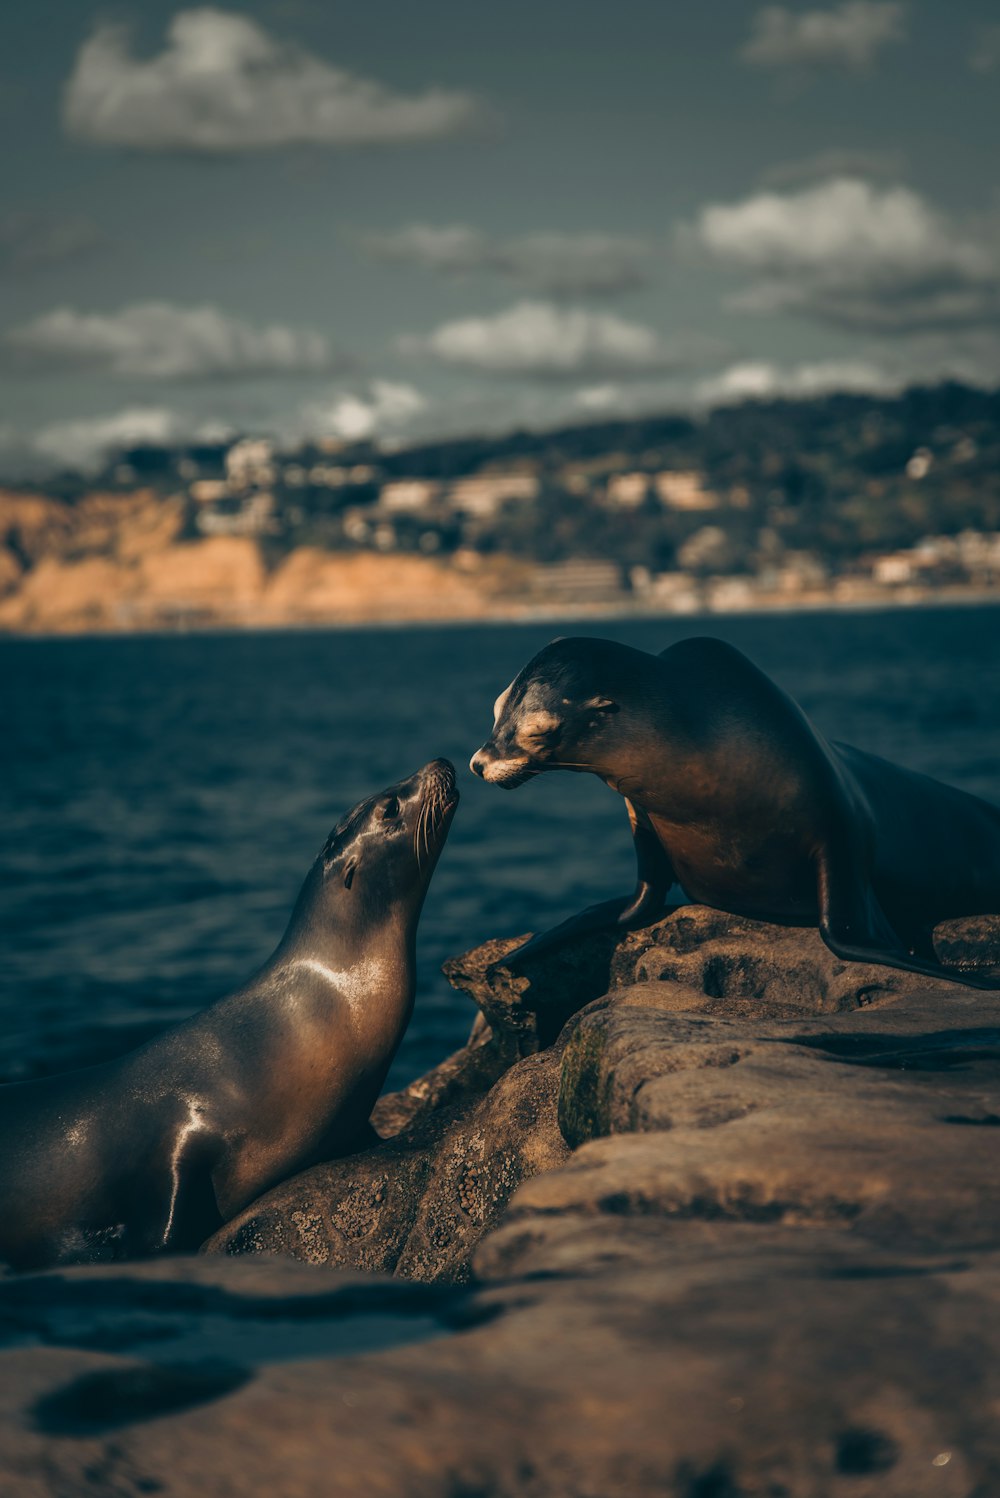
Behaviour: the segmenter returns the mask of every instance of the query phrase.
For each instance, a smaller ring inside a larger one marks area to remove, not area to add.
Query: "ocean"
[[[556,634],[601,634],[653,652],[688,634],[712,634],[736,644],[797,698],[822,732],[1000,802],[1000,610],[970,607],[859,613],[332,631],[0,640],[0,1080],[16,1080],[91,1063],[121,1053],[246,980],[277,944],[306,871],[344,809],[440,754],[455,761],[463,799],[428,896],[418,936],[419,984],[414,1016],[390,1076],[390,1086],[406,1083],[463,1043],[475,1016],[469,1001],[451,990],[439,972],[443,959],[489,938],[545,928],[589,903],[632,887],[632,847],[622,800],[589,775],[551,774],[508,794],[480,783],[467,769],[468,757],[490,732],[493,700],[537,649]]]

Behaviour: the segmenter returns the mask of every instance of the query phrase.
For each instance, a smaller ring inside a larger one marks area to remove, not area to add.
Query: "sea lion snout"
[[[428,790],[434,789],[449,797],[458,796],[455,767],[447,758],[440,757],[428,762],[418,774]]]
[[[505,788],[513,788],[536,773],[527,755],[522,753],[516,757],[504,757],[490,740],[475,753],[470,761],[470,768],[475,774],[488,783]]]

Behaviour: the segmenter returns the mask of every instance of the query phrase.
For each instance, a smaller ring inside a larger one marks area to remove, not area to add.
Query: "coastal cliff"
[[[405,1090],[382,1099],[374,1118],[383,1142],[361,1155],[319,1166],[277,1187],[216,1235],[200,1259],[50,1273],[0,1283],[0,1478],[25,1494],[349,1494],[703,1498],[988,1495],[1000,1490],[997,1336],[1000,1324],[1000,1212],[992,1188],[1000,1158],[1000,995],[837,960],[813,933],[770,927],[688,906],[619,942],[593,936],[568,958],[544,957],[516,977],[502,963],[513,942],[493,942],[448,964],[449,977],[479,1008],[468,1046]],[[995,973],[1000,963],[1000,917],[940,929],[941,956]]]
[[[236,536],[184,539],[184,504],[144,491],[126,495],[91,495],[72,506],[39,495],[0,494],[0,596],[0,631],[19,633],[67,633],[195,627],[258,627],[482,617],[499,610],[518,583],[518,567],[501,562],[466,570],[432,558],[367,552],[334,553],[303,545],[271,561],[256,538]]]

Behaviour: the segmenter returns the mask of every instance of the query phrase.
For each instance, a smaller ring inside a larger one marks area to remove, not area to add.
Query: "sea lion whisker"
[[[427,810],[427,801],[422,802],[414,828],[413,839],[414,856],[419,870],[423,868],[422,849],[422,831]]]

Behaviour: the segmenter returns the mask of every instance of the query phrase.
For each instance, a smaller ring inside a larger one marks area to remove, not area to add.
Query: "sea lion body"
[[[411,1013],[415,986],[415,933],[423,900],[457,804],[453,769],[446,761],[434,761],[412,777],[357,805],[335,828],[302,888],[285,935],[269,962],[243,987],[122,1059],[60,1076],[0,1087],[0,1259],[17,1269],[135,1257],[194,1248],[245,1205],[292,1172],[324,1158],[355,1151],[373,1137],[368,1119]]]
[[[828,945],[839,955],[992,988],[994,984],[937,963],[931,938],[935,924],[950,917],[1000,912],[1000,810],[979,798],[820,735],[794,701],[739,652],[718,639],[685,639],[656,657],[604,639],[555,641],[530,662],[496,703],[494,733],[472,759],[472,769],[490,782],[511,788],[542,770],[565,768],[593,771],[627,799],[640,876],[633,897],[600,905],[530,943],[533,951],[600,924],[642,925],[658,917],[674,882],[694,901],[761,920],[817,925]]]

